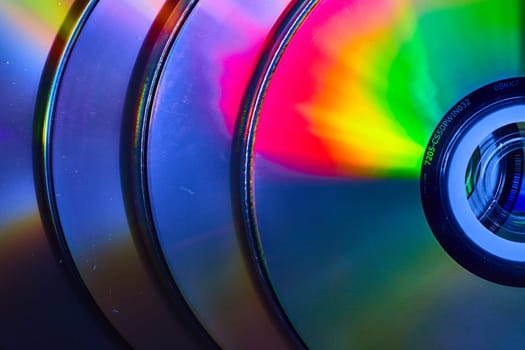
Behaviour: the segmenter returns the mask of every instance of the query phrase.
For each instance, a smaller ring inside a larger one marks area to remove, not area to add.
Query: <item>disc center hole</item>
[[[470,158],[465,171],[465,189],[470,207],[476,217],[488,230],[501,237],[512,241],[525,242],[525,190],[522,185],[524,174],[525,132],[525,123],[512,123],[497,129],[485,138],[476,148]]]

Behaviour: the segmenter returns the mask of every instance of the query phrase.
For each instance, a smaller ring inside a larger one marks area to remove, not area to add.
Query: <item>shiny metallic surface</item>
[[[184,316],[177,314],[165,292],[154,276],[132,236],[126,213],[120,173],[120,131],[123,122],[126,92],[135,61],[148,30],[162,4],[160,1],[99,1],[77,39],[63,72],[57,94],[53,114],[44,128],[50,128],[45,157],[49,157],[48,181],[52,181],[53,194],[60,230],[77,270],[92,296],[107,318],[132,347],[139,349],[176,347],[191,348],[203,346],[207,341],[201,342],[186,322]]]
[[[149,123],[146,160],[147,180],[152,215],[160,246],[175,281],[195,314],[221,347],[232,349],[257,348],[287,348],[291,345],[288,334],[279,329],[279,324],[257,291],[256,283],[250,276],[251,271],[238,233],[232,204],[231,163],[235,121],[246,86],[266,37],[286,7],[287,1],[246,2],[233,0],[220,2],[203,0],[198,2],[186,21],[172,47],[160,80]]]
[[[525,76],[522,0],[405,1],[309,0],[0,0],[0,191],[0,349],[40,348],[135,349],[349,349],[375,348],[520,349],[525,341],[525,291],[485,281],[460,267],[436,241],[423,212],[420,189],[421,171],[429,144],[447,111],[481,86],[505,89],[490,82]],[[456,168],[450,202],[466,201],[461,161]]]
[[[0,38],[0,90],[2,94],[0,101],[0,157],[3,163],[0,169],[0,281],[0,349],[36,348],[41,347],[118,349],[124,347],[125,342],[116,335],[104,319],[81,285],[72,278],[57,247],[58,243],[45,230],[38,206],[33,163],[33,124],[40,78],[44,71],[48,54],[66,16],[74,25],[86,2],[61,1],[44,1],[38,2],[1,0],[0,5],[0,28],[4,34]],[[75,28],[71,25],[62,27],[61,37],[66,39]]]
[[[250,187],[249,207],[253,216],[253,228],[266,271],[281,303],[298,332],[310,348],[520,348],[525,340],[523,290],[490,283],[465,271],[445,253],[430,231],[421,207],[418,178],[426,143],[437,124],[453,104],[476,89],[492,81],[524,75],[522,53],[522,2],[512,2],[480,1],[414,4],[406,2],[369,2],[321,0],[296,31],[288,44],[274,45],[274,64],[266,64],[269,74],[257,76],[253,80],[269,78],[249,95],[247,149],[251,151],[245,181]]]

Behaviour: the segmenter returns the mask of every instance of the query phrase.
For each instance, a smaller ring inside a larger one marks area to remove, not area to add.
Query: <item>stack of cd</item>
[[[101,349],[222,348],[226,349],[521,348],[525,340],[525,186],[525,111],[524,10],[522,1],[470,0],[454,1],[358,0],[97,0],[0,0],[0,212],[0,349],[43,347]]]

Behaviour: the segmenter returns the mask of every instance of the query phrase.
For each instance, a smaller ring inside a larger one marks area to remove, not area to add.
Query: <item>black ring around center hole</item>
[[[449,162],[455,153],[457,145],[478,121],[498,111],[512,106],[525,104],[525,78],[519,77],[499,81],[485,86],[471,93],[451,109],[437,125],[434,132],[431,136],[423,158],[420,184],[422,204],[429,225],[437,240],[449,255],[467,270],[490,281],[506,285],[525,287],[525,260],[514,261],[490,251],[490,247],[481,248],[472,239],[472,233],[463,230],[476,230],[481,228],[464,225],[461,215],[456,215],[452,209],[452,203],[460,197],[451,198],[448,189]],[[465,191],[462,195],[467,197],[473,213],[487,230],[507,240],[514,249],[520,249],[525,239],[525,219],[525,201],[521,203],[520,195],[523,179],[525,157],[524,152],[525,127],[523,117],[517,116],[517,120],[492,132],[470,156],[470,163],[465,165]],[[487,146],[492,143],[494,153],[486,152]],[[519,214],[523,203],[524,215]],[[485,193],[476,193],[485,188]],[[525,258],[525,244],[522,254]]]

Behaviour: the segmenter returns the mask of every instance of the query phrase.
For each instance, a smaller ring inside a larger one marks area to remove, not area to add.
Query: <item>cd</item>
[[[59,61],[50,63],[50,85],[41,87],[47,94],[37,144],[44,215],[52,219],[50,230],[56,234],[76,271],[105,316],[128,343],[135,348],[181,346],[185,348],[221,346],[227,348],[287,348],[296,340],[284,332],[266,300],[260,296],[235,231],[230,194],[229,175],[233,132],[221,135],[224,120],[214,101],[206,93],[206,85],[220,88],[220,76],[213,74],[196,80],[194,63],[206,59],[210,52],[235,49],[232,44],[251,45],[254,37],[262,39],[279,17],[284,5],[278,2],[261,7],[265,17],[256,17],[257,7],[233,1],[219,6],[210,2],[121,2],[98,1],[92,3],[82,27],[67,46],[69,50]],[[224,19],[242,15],[247,32],[234,32]],[[193,143],[201,149],[202,163],[185,151],[191,138],[179,140],[181,136],[194,137]],[[148,171],[157,165],[162,155],[170,167],[160,169],[161,178],[147,178]],[[194,92],[197,105],[189,102],[182,88],[200,85]],[[176,203],[150,201],[151,188]],[[218,135],[215,139],[182,133],[198,126],[205,135]],[[163,137],[158,150],[148,143],[160,133]],[[188,108],[182,111],[164,110],[182,102]],[[220,123],[211,124],[210,113],[216,113]],[[221,62],[205,62],[211,68],[220,67]],[[237,99],[241,101],[243,90],[239,88]],[[188,168],[188,173],[178,174],[181,168]],[[197,108],[203,109],[200,115],[193,111]],[[188,201],[187,194],[192,194],[195,199]],[[210,47],[215,40],[217,48]],[[182,81],[177,75],[185,74]],[[246,81],[250,72],[247,66]],[[210,107],[204,110],[209,99]]]
[[[0,1],[0,44],[0,155],[3,162],[0,175],[0,348],[118,348],[259,349],[431,348],[464,349],[520,348],[525,339],[523,322],[525,275],[525,89],[523,1],[514,0],[370,1],[344,0],[128,0]]]
[[[136,237],[127,215],[123,184],[128,175],[121,177],[120,133],[124,118],[125,105],[135,102],[126,100],[127,89],[141,48],[149,33],[155,33],[157,13],[165,14],[176,10],[171,3],[162,8],[162,1],[100,1],[87,3],[85,20],[77,35],[66,45],[70,49],[56,62],[50,61],[48,67],[51,72],[50,85],[41,87],[48,100],[44,102],[36,142],[41,175],[42,211],[51,220],[50,231],[56,234],[76,271],[102,312],[128,344],[137,349],[175,347],[194,348],[213,344],[189,311],[184,302],[179,302],[177,295],[166,290],[155,272],[157,262],[147,259],[146,249]]]
[[[248,2],[239,0],[217,1],[202,0],[196,3],[174,39],[165,58],[157,58],[162,64],[157,81],[151,88],[152,94],[142,92],[144,108],[132,125],[138,125],[127,144],[135,144],[135,150],[124,153],[136,155],[133,169],[142,169],[136,185],[142,189],[143,212],[138,216],[149,222],[149,230],[155,233],[158,247],[176,284],[194,313],[220,347],[230,349],[259,348],[288,348],[298,341],[292,331],[290,335],[280,329],[279,315],[272,312],[273,302],[261,297],[256,281],[251,277],[251,267],[238,232],[238,224],[233,212],[231,179],[233,171],[231,164],[235,121],[238,108],[264,42],[287,5],[287,1]],[[231,100],[226,103],[220,98],[229,92]],[[242,65],[235,63],[240,55],[247,63]]]
[[[524,286],[521,206],[523,95],[523,3],[519,1],[378,1],[326,0],[309,2],[310,9],[300,9],[267,46],[246,96],[239,136],[242,140],[240,187],[245,228],[253,250],[287,316],[309,348],[520,348],[525,336],[523,290],[511,286]]]
[[[59,32],[65,37],[71,34],[72,25],[61,23],[75,23],[82,8],[82,1],[52,1],[42,2],[1,0],[0,5],[0,67],[0,158],[2,162],[0,169],[0,324],[0,349],[10,349],[52,347],[59,345],[64,348],[104,348],[119,349],[124,347],[124,343],[100,314],[83,286],[69,274],[65,256],[61,254],[56,240],[44,230],[44,220],[39,214],[33,162],[33,121],[39,83],[48,55]]]

